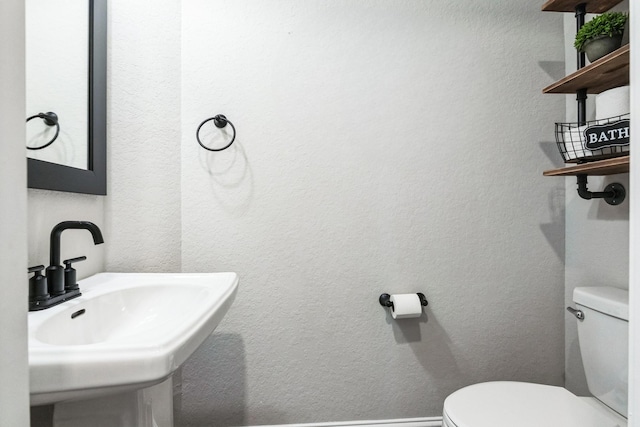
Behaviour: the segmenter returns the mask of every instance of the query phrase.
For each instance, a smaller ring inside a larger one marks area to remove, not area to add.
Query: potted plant
[[[590,62],[593,62],[617,49],[621,46],[622,37],[627,19],[627,14],[620,12],[608,12],[595,17],[590,21],[583,25],[577,33],[574,45],[580,52],[585,52]]]

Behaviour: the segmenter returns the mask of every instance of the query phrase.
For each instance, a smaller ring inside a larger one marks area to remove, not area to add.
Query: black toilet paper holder
[[[393,308],[393,304],[390,300],[391,295],[386,293],[384,293],[380,295],[379,300],[380,306],[381,304],[384,308],[385,307]],[[428,302],[424,294],[419,292],[417,293],[416,293],[420,300],[422,306],[427,306]]]

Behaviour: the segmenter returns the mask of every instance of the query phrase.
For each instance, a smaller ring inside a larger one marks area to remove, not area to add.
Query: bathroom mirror
[[[27,16],[26,42],[27,46],[27,118],[42,113],[54,112],[58,117],[57,124],[47,123],[42,117],[35,117],[27,122],[27,147],[39,147],[53,140],[52,144],[41,150],[27,150],[28,172],[28,187],[42,189],[101,195],[106,195],[106,64],[107,0],[28,0],[26,4]]]

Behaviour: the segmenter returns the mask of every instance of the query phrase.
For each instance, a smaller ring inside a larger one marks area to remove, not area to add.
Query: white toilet
[[[491,382],[475,384],[461,389],[448,396],[444,403],[443,427],[626,427],[627,402],[628,344],[628,294],[626,290],[608,287],[575,288],[573,299],[579,309],[572,311],[578,319],[579,342],[589,390],[595,398],[579,397],[561,387],[519,382]]]

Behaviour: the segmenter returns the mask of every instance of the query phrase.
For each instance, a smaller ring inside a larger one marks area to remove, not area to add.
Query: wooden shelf
[[[609,175],[629,172],[630,156],[625,156],[602,160],[556,169],[546,171],[542,172],[544,176],[573,176],[582,174],[591,175]]]
[[[578,89],[587,89],[587,93],[592,94],[597,94],[612,88],[629,84],[630,45],[628,44],[619,49],[567,76],[555,83],[543,89],[543,93],[575,94]]]
[[[586,11],[589,13],[601,13],[605,12],[622,1],[623,0],[548,0],[542,7],[542,11],[565,12],[575,12],[575,8],[578,4],[585,3],[586,5]]]

